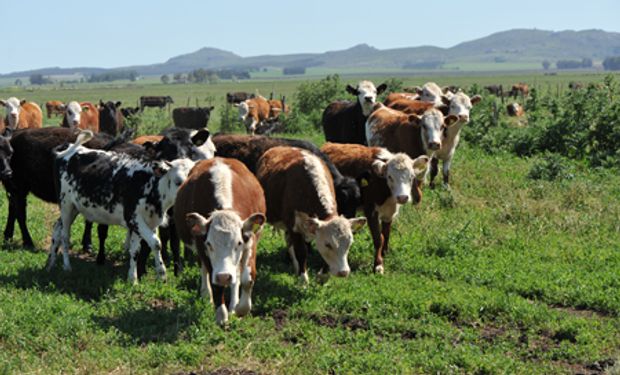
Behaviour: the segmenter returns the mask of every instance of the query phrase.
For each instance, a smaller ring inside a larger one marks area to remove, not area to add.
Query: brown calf
[[[218,158],[198,162],[191,171],[187,179],[179,188],[174,207],[174,216],[178,234],[185,244],[197,253],[201,264],[201,293],[204,298],[208,293],[211,300],[215,302],[217,324],[222,325],[227,322],[229,310],[240,316],[246,315],[251,310],[251,295],[256,276],[256,253],[262,227],[265,221],[266,205],[262,187],[252,173],[239,160]],[[230,303],[228,309],[225,307],[224,287],[230,287]],[[241,296],[238,295],[241,286]]]
[[[326,164],[318,157],[308,151],[293,147],[273,147],[264,153],[258,161],[257,176],[264,190],[267,204],[267,219],[273,225],[286,231],[286,239],[295,270],[302,282],[307,283],[308,279],[306,260],[310,241],[315,240],[318,251],[328,266],[330,274],[345,277],[350,273],[347,257],[349,249],[353,241],[353,231],[362,227],[365,222],[364,218],[347,219],[338,215],[337,206],[332,177]]]
[[[422,194],[418,182],[424,175],[430,158],[424,155],[412,161],[405,153],[393,154],[382,148],[350,144],[326,143],[321,149],[345,176],[356,178],[360,184],[362,196],[362,207],[369,226],[375,250],[374,271],[378,273],[384,273],[383,256],[387,253],[392,220],[398,215],[399,206],[410,200],[410,194],[415,203],[421,202]]]
[[[12,97],[6,100],[0,100],[0,105],[5,106],[6,110],[5,126],[15,130],[15,129],[34,128],[42,128],[42,120],[43,116],[40,108],[35,102],[28,102],[25,100],[20,100],[14,97]]]

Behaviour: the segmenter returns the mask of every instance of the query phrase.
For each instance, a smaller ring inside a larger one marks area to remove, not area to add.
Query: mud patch
[[[286,310],[278,309],[277,309],[272,312],[272,317],[274,321],[276,330],[280,331],[283,328],[287,321],[288,317],[288,313]]]

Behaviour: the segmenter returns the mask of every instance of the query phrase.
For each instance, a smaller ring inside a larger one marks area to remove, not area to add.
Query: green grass
[[[170,274],[166,284],[155,279],[152,270],[135,288],[127,284],[127,256],[122,250],[124,231],[113,227],[108,242],[108,263],[101,267],[94,264],[94,256],[81,254],[79,245],[83,224],[80,218],[73,227],[72,273],[63,272],[60,264],[49,274],[44,269],[52,225],[58,214],[57,207],[29,197],[29,227],[38,248],[35,252],[21,249],[20,232],[0,250],[0,373],[206,373],[218,369],[253,370],[260,373],[340,374],[367,373],[415,373],[538,374],[584,372],[620,361],[620,177],[616,171],[589,169],[582,163],[568,161],[572,178],[549,181],[527,178],[537,159],[520,158],[507,154],[487,154],[463,141],[454,160],[452,189],[425,190],[420,206],[405,205],[394,225],[390,251],[385,259],[386,275],[372,274],[373,247],[367,228],[357,235],[349,259],[353,272],[349,279],[331,279],[323,285],[316,276],[321,261],[315,251],[310,258],[311,284],[301,288],[291,270],[282,234],[267,227],[259,245],[258,272],[252,315],[241,319],[233,317],[227,330],[217,327],[212,305],[198,297],[199,271],[194,265],[178,278]],[[239,90],[293,93],[300,81],[286,80],[200,85],[131,85],[119,87],[94,85],[71,90],[36,90],[25,94],[39,101],[58,98],[135,100],[140,94],[171,94],[180,106],[183,97],[211,97],[221,105],[225,91]],[[532,76],[438,77],[439,84],[531,81]],[[576,80],[586,81],[600,77],[563,75],[551,77],[535,76],[551,85]],[[166,111],[149,110],[144,120],[158,126],[170,120]],[[0,224],[6,221],[7,201],[0,197]],[[321,134],[309,132],[296,136],[322,143]],[[425,77],[408,77],[404,84],[424,83]],[[2,90],[0,98],[13,91]]]

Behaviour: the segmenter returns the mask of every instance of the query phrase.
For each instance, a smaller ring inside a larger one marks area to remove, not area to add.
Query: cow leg
[[[139,234],[142,238],[147,244],[154,256],[154,264],[158,277],[162,280],[166,280],[166,270],[161,254],[161,243],[155,232],[151,228],[150,229],[140,216],[136,220]]]
[[[92,253],[93,249],[92,248],[92,239],[91,235],[93,224],[92,222],[86,220],[85,222],[83,235],[82,240],[82,244],[83,252],[88,253]]]
[[[14,228],[16,217],[16,211],[15,207],[16,203],[12,193],[7,192],[8,209],[8,213],[7,220],[5,225],[4,236],[5,241],[10,241],[14,234]]]
[[[63,205],[61,204],[61,239],[63,254],[63,269],[66,271],[71,271],[71,267],[69,258],[70,238],[70,234],[71,226],[73,222],[77,216],[78,212],[76,208],[72,204]]]
[[[430,181],[429,185],[431,189],[435,188],[434,180],[438,173],[438,159],[434,157],[431,160],[430,177]]]
[[[290,232],[286,232],[286,242],[288,251],[291,261],[293,265],[294,274],[298,274],[299,272],[299,262],[298,262],[296,257],[295,256],[295,250],[293,244],[292,238],[290,236]]]
[[[385,255],[388,253],[389,249],[389,242],[391,230],[391,222],[383,222],[382,220],[381,225],[382,226],[381,231],[383,239],[382,254]]]
[[[214,284],[212,286],[213,294],[213,298],[215,303],[216,315],[216,320],[217,324],[221,326],[225,325],[228,321],[228,309],[226,308],[224,296],[224,287]]]
[[[169,265],[169,259],[170,261],[169,255],[167,250],[167,246],[169,241],[170,235],[170,231],[168,227],[160,226],[159,229],[159,235],[161,243],[161,249],[162,257],[166,265]]]
[[[374,207],[365,208],[365,214],[372,238],[375,251],[374,265],[373,269],[375,273],[383,274],[383,259],[382,255],[383,239],[381,233],[380,222],[379,224],[378,213],[374,209]]]
[[[107,238],[108,232],[108,228],[110,228],[106,225],[100,224],[98,226],[98,231],[99,247],[98,254],[96,259],[96,263],[102,266],[105,262],[105,242]]]
[[[152,252],[146,242],[141,240],[140,243],[140,251],[137,260],[137,267],[138,277],[141,278],[146,274],[146,263],[148,259],[149,254]]]
[[[294,250],[294,254],[299,268],[297,273],[300,279],[303,284],[309,284],[309,279],[307,271],[307,254],[308,250],[304,239],[302,235],[298,233],[290,231],[290,236],[291,240]]]
[[[235,310],[239,302],[240,279],[240,275],[238,271],[237,273],[237,279],[235,283],[231,283],[229,287],[230,291],[230,298],[229,302],[228,309],[231,313],[235,313]]]
[[[34,248],[34,244],[28,229],[27,226],[27,211],[26,213],[27,205],[27,200],[25,195],[20,194],[15,196],[15,213],[20,229],[22,233],[23,245],[26,248]]]
[[[252,267],[247,263],[251,261],[250,260],[252,254],[248,253],[243,263],[244,265],[241,271],[240,279],[241,287],[241,291],[240,300],[236,307],[235,312],[236,316],[245,316],[250,312],[252,304],[252,300],[251,299],[254,282],[252,274]],[[255,241],[249,251],[256,252],[256,243]]]
[[[449,186],[450,169],[451,163],[451,159],[449,160],[445,160],[443,163],[442,169],[443,175],[443,182],[445,186]]]
[[[174,273],[176,277],[183,272],[183,263],[180,257],[180,241],[177,234],[175,225],[174,221],[170,218],[168,229],[169,231],[169,240],[170,248],[172,253],[172,257],[174,265]]]
[[[60,218],[55,222],[53,229],[51,243],[46,268],[48,272],[54,267],[56,260],[57,251],[60,244],[61,238],[62,222]]]
[[[137,265],[137,261],[138,253],[140,249],[140,239],[131,229],[128,233],[128,237],[127,241],[129,242],[130,266],[129,264],[128,279],[129,283],[133,284],[137,284],[138,280]]]
[[[213,295],[209,278],[212,271],[211,263],[208,258],[204,253],[204,249],[195,249],[192,247],[193,250],[197,250],[198,255],[201,269],[201,280],[200,293],[202,298],[205,298],[208,294],[209,298],[209,302],[213,303]]]

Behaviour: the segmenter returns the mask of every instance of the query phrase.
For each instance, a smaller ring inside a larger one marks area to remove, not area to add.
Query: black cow
[[[227,103],[232,104],[238,104],[248,99],[254,98],[255,96],[254,94],[245,92],[230,92],[226,94],[226,99]]]
[[[357,102],[345,101],[337,101],[332,103],[324,110],[322,118],[322,124],[326,140],[330,142],[341,143],[354,143],[366,145],[365,123],[372,110],[376,100],[377,95],[382,93],[387,87],[385,83],[375,87],[373,83],[369,81],[360,81],[355,88],[347,84],[346,90],[351,94],[357,96]]]
[[[175,108],[172,113],[173,120],[176,127],[190,129],[201,129],[207,127],[210,117],[211,111],[215,108],[212,106],[208,107],[183,107]]]
[[[145,107],[153,107],[164,108],[166,105],[174,103],[173,99],[169,96],[140,96],[140,110],[143,111]]]
[[[128,119],[140,112],[140,107],[124,107],[126,108],[121,108],[121,112],[124,118]]]
[[[484,87],[489,93],[494,95],[498,97],[502,97],[503,95],[503,88],[501,84],[499,85],[489,85]]]
[[[320,149],[310,142],[296,139],[276,138],[262,136],[240,135],[217,134],[212,138],[216,149],[215,156],[234,158],[239,160],[244,163],[251,172],[256,173],[258,159],[269,149],[278,146],[288,146],[301,148],[307,150],[320,157],[326,164],[331,172],[334,184],[338,209],[340,213],[349,218],[354,217],[357,209],[361,201],[361,195],[359,187],[355,180],[351,178],[343,176],[324,153],[320,151]]]
[[[109,101],[104,103],[101,99],[100,101],[99,108],[99,132],[105,133],[114,136],[121,133],[123,126],[123,116],[120,110],[121,102],[119,101],[115,102]]]

